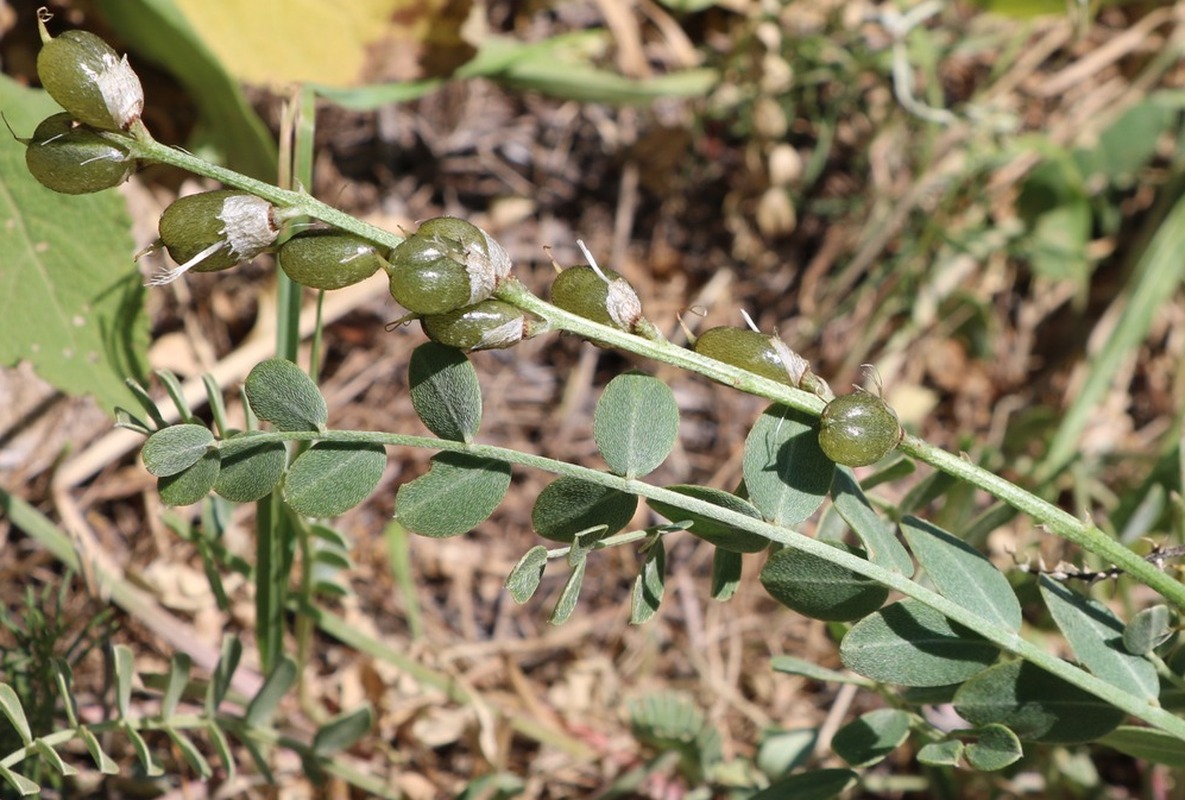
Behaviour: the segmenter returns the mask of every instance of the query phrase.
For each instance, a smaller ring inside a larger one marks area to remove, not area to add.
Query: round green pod
[[[280,246],[277,256],[280,266],[287,276],[296,283],[313,289],[332,290],[355,284],[371,276],[387,263],[373,243],[356,235],[334,230],[311,230],[295,235]]]
[[[863,391],[840,396],[827,404],[820,418],[819,444],[825,455],[838,464],[852,467],[867,466],[880,460],[898,444],[903,434],[896,414],[880,397]]]
[[[696,340],[693,348],[695,352],[744,369],[777,382],[792,384],[790,373],[781,352],[787,349],[777,337],[742,328],[716,327],[704,331]]]
[[[506,252],[485,232],[470,223],[456,218],[442,217],[428,220],[391,252],[388,270],[391,296],[401,305],[413,313],[424,315],[442,314],[479,303],[492,295],[499,282],[509,274],[510,263]]]
[[[69,113],[63,112],[51,116],[39,123],[31,138],[26,141],[26,167],[39,183],[56,192],[68,194],[87,194],[113,187],[125,181],[134,171],[135,163],[126,150],[102,137],[92,129],[76,125]]]
[[[38,76],[45,90],[76,120],[105,130],[126,130],[140,118],[144,101],[143,90],[138,77],[128,64],[126,56],[122,58],[102,39],[86,31],[70,30],[50,39],[41,21],[43,44],[37,58]]]
[[[253,258],[273,244],[278,233],[274,207],[267,201],[245,192],[234,190],[216,190],[179,198],[164,210],[159,223],[159,238],[171,255],[181,266],[153,282],[159,284],[174,279],[186,271],[210,272],[226,269]]]
[[[641,317],[641,303],[635,291],[619,273],[610,269],[596,270],[589,266],[574,266],[561,271],[553,282],[551,290],[551,302],[561,309],[598,323],[631,333]]]
[[[502,301],[492,299],[443,314],[422,316],[420,320],[424,332],[432,341],[465,351],[508,348],[538,332],[536,324],[520,309]]]

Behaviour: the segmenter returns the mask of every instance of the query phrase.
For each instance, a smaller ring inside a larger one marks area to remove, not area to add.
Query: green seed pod
[[[574,266],[561,271],[553,283],[551,290],[551,301],[557,307],[595,322],[631,333],[642,318],[641,302],[632,286],[617,272],[609,269],[602,269],[603,276],[590,266]]]
[[[287,276],[298,284],[315,289],[328,290],[339,289],[362,281],[387,264],[373,243],[355,235],[334,230],[313,230],[303,232],[292,237],[279,247],[278,258],[281,267]]]
[[[820,419],[819,444],[824,453],[837,464],[853,467],[865,466],[877,462],[891,451],[901,439],[903,434],[896,413],[879,397],[863,390],[834,398],[824,409]]]
[[[528,316],[520,309],[502,301],[491,299],[474,305],[443,314],[422,316],[420,321],[426,335],[435,342],[466,351],[507,348],[544,330],[546,325]]]
[[[446,217],[428,220],[391,252],[389,269],[390,293],[396,301],[413,313],[424,315],[442,314],[476,304],[490,297],[501,281],[509,274],[510,262],[505,250],[485,232],[464,220]]]
[[[233,190],[217,190],[180,198],[166,208],[159,222],[160,240],[180,266],[154,278],[150,284],[159,285],[169,283],[188,271],[209,272],[226,269],[253,258],[272,245],[278,234],[276,208],[267,201],[245,192]]]
[[[86,194],[113,187],[125,181],[134,171],[135,163],[126,150],[107,140],[90,128],[75,125],[70,114],[63,112],[51,116],[41,122],[30,139],[26,141],[26,165],[32,175],[43,185],[57,192],[68,194]]]
[[[725,327],[716,327],[704,331],[696,340],[693,348],[695,352],[744,369],[771,380],[797,386],[808,371],[807,361],[789,349],[779,337],[741,328]]]
[[[43,44],[37,58],[37,72],[43,87],[74,119],[100,129],[113,130],[126,130],[140,118],[144,102],[144,93],[138,77],[128,64],[126,55],[122,58],[102,39],[86,31],[69,30],[54,38],[49,37],[43,18],[38,18]]]

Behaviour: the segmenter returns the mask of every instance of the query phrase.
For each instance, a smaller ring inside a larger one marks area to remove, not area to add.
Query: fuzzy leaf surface
[[[832,740],[832,749],[852,767],[867,767],[880,762],[905,741],[910,732],[910,714],[897,709],[878,709],[866,713],[839,729]]]
[[[510,484],[511,476],[510,465],[504,462],[462,453],[442,452],[432,457],[429,472],[399,487],[395,502],[395,518],[409,530],[424,536],[443,538],[467,533],[490,516],[502,501]]]
[[[1137,655],[1146,655],[1169,638],[1172,634],[1171,613],[1166,605],[1159,604],[1140,610],[1124,628],[1122,640],[1124,647],[1129,653]]]
[[[7,683],[0,683],[0,712],[6,717],[18,734],[23,745],[28,745],[32,740],[32,733],[18,695]]]
[[[158,482],[158,492],[162,501],[168,506],[182,506],[194,504],[205,498],[215,485],[220,471],[220,459],[218,451],[212,449],[206,451],[194,464],[175,474],[160,478]]]
[[[362,502],[374,490],[381,478],[387,462],[386,452],[382,445],[368,443],[318,442],[303,453],[293,463],[284,484],[284,497],[291,507],[301,515],[313,517],[330,517],[339,515]]]
[[[529,549],[520,559],[507,577],[505,586],[515,601],[520,604],[526,603],[534,594],[538,588],[548,560],[547,555],[547,548],[540,544]]]
[[[979,730],[977,740],[965,747],[965,756],[970,766],[979,771],[997,771],[1013,764],[1024,755],[1020,740],[1013,731],[1003,725],[993,724]]]
[[[721,602],[729,600],[736,592],[740,584],[742,576],[743,560],[740,554],[717,546],[713,555],[710,588],[710,594],[713,599]]]
[[[272,491],[282,476],[287,462],[287,452],[282,442],[263,442],[253,441],[259,434],[247,431],[224,441],[220,444],[221,468],[213,490],[225,499],[238,503],[255,502]]]
[[[1185,741],[1165,732],[1145,727],[1121,726],[1097,740],[1099,743],[1136,758],[1185,770]]]
[[[835,509],[860,540],[872,563],[908,577],[914,574],[914,565],[909,553],[896,537],[893,526],[876,514],[850,468],[837,467],[830,491]]]
[[[671,452],[678,434],[679,412],[672,390],[664,383],[651,376],[636,372],[628,372],[614,378],[605,388],[597,404],[594,420],[594,439],[612,473],[632,479],[646,475],[659,466]]]
[[[455,441],[471,442],[478,432],[482,414],[482,395],[475,368],[463,352],[434,342],[428,342],[416,348],[409,362],[409,390],[413,406],[424,425],[438,437]]]
[[[723,549],[738,553],[757,552],[769,546],[769,540],[757,534],[736,528],[706,516],[660,501],[648,498],[647,502],[654,511],[673,522],[691,521],[689,532]],[[668,490],[710,503],[760,520],[762,515],[755,506],[734,494],[715,488],[696,485],[679,484],[666,487]]]
[[[815,555],[788,547],[773,554],[762,569],[761,582],[766,591],[781,604],[810,618],[834,621],[858,619],[871,613],[881,606],[888,597],[888,590],[874,581]]]
[[[945,740],[945,741],[929,743],[920,748],[916,756],[917,761],[928,766],[941,767],[954,767],[958,765],[964,750],[963,742],[956,740]]]
[[[292,362],[282,358],[273,358],[257,364],[249,373],[245,382],[245,391],[252,410],[262,420],[272,423],[279,431],[322,431],[328,419],[328,411],[324,398],[316,384],[302,369]]]
[[[832,483],[836,465],[819,448],[817,423],[804,414],[784,406],[775,404],[767,409],[752,428],[745,442],[743,465],[744,478],[750,500],[768,521],[781,525],[793,525],[804,521],[820,507]]]
[[[541,537],[570,544],[578,533],[602,524],[608,527],[598,538],[611,535],[623,529],[632,518],[637,506],[637,497],[617,490],[590,483],[570,476],[561,476],[544,488],[535,501],[532,512],[532,524]]]
[[[550,624],[557,625],[567,621],[571,616],[575,609],[583,583],[588,559],[581,559],[573,565],[572,569],[553,610],[548,620]]]
[[[152,434],[146,441],[140,453],[148,472],[157,477],[167,477],[179,473],[197,463],[216,443],[212,434],[205,426],[194,424],[179,424],[164,428]]]
[[[647,552],[641,570],[635,580],[632,593],[630,623],[635,625],[647,622],[657,613],[663,597],[665,585],[665,550],[662,538],[657,538]]]

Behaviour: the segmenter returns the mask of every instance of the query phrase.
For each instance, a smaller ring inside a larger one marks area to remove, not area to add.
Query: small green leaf
[[[161,702],[161,718],[167,721],[172,717],[184,690],[188,684],[191,665],[191,658],[186,653],[178,652],[172,656],[166,687]]]
[[[916,758],[919,763],[929,766],[938,767],[957,767],[964,751],[964,746],[962,742],[957,740],[947,740],[940,742],[933,742],[925,745],[918,751]]]
[[[125,720],[129,719],[130,709],[130,702],[134,672],[134,658],[131,649],[125,645],[118,644],[113,646],[113,667],[116,685],[116,703],[120,717]]]
[[[1122,639],[1125,648],[1130,654],[1146,656],[1172,636],[1171,613],[1166,605],[1159,604],[1140,610],[1124,628]]]
[[[7,683],[0,683],[0,711],[10,722],[20,738],[22,744],[27,746],[33,739],[31,731],[20,700],[15,691]]]
[[[910,714],[896,709],[879,709],[866,713],[839,729],[832,740],[833,751],[853,767],[867,767],[880,762],[905,741],[909,734],[911,723]]]
[[[102,749],[95,735],[86,726],[81,726],[77,730],[91,756],[93,761],[100,772],[105,775],[114,775],[119,773],[119,767]]]
[[[154,760],[150,750],[140,733],[129,723],[125,721],[120,728],[129,741],[144,772],[151,777],[157,777],[163,774],[163,770]]]
[[[771,668],[776,671],[806,677],[820,682],[850,684],[869,686],[870,682],[856,675],[823,667],[810,660],[788,655],[775,656],[771,661]]]
[[[215,445],[215,439],[209,430],[203,426],[195,424],[180,424],[164,428],[151,435],[144,444],[141,453],[146,469],[153,475],[159,477],[167,477],[179,473],[195,464],[207,454]]]
[[[165,388],[177,411],[181,423],[190,424],[197,422],[188,402],[185,397],[183,388],[176,375],[167,369],[157,369],[154,373]]]
[[[193,465],[176,474],[158,479],[158,492],[162,502],[170,506],[182,506],[191,505],[204,499],[216,484],[220,469],[220,458],[217,450],[209,450]]]
[[[505,587],[517,603],[521,604],[525,603],[533,596],[539,585],[548,560],[548,549],[540,544],[528,550],[520,559],[507,577]]]
[[[206,704],[207,711],[211,713],[217,710],[230,687],[232,679],[242,655],[243,649],[241,641],[233,635],[223,638],[220,657],[209,682]]]
[[[872,563],[908,577],[913,575],[914,565],[909,553],[896,537],[893,526],[876,514],[850,468],[838,466],[830,489],[835,509],[860,540]]]
[[[775,780],[785,777],[790,771],[806,762],[812,755],[818,740],[818,730],[814,728],[799,728],[787,730],[774,729],[763,732],[758,748],[755,764],[770,779]]]
[[[689,532],[721,548],[739,553],[760,551],[769,546],[769,540],[763,536],[725,524],[704,515],[684,510],[675,505],[651,499],[646,501],[655,512],[674,522],[690,521]],[[667,490],[708,502],[728,510],[746,515],[761,520],[761,514],[755,506],[734,494],[710,487],[694,485],[671,485]]]
[[[208,762],[193,742],[185,735],[171,726],[165,725],[165,732],[181,752],[184,759],[191,769],[199,775],[203,780],[211,777],[213,773]]]
[[[235,760],[231,752],[229,741],[219,725],[214,720],[210,720],[205,727],[213,747],[227,773],[227,781],[231,782],[235,780],[237,769]]]
[[[42,739],[39,738],[33,741],[33,748],[37,754],[53,768],[59,775],[66,776],[78,775],[78,770],[64,761],[58,752],[49,745]]]
[[[1155,700],[1159,693],[1159,681],[1155,667],[1146,657],[1129,653],[1123,644],[1123,623],[1102,604],[1088,598],[1042,575],[1039,583],[1041,594],[1055,621],[1071,646],[1077,659],[1096,676],[1121,689],[1148,700]]]
[[[262,687],[248,705],[243,719],[249,727],[260,728],[268,726],[280,702],[295,683],[297,675],[297,664],[286,655],[281,657],[266,678]]]
[[[1093,741],[1115,729],[1125,717],[1124,712],[1101,699],[1027,662],[1018,661],[997,665],[981,672],[962,685],[955,696],[954,707],[963,718],[980,727],[997,723],[1009,727],[1021,740],[1068,744]]]
[[[375,721],[371,706],[367,704],[355,710],[341,713],[318,728],[313,738],[312,749],[313,754],[319,757],[327,757],[351,747],[370,731]]]
[[[333,517],[341,514],[365,500],[379,483],[387,463],[386,449],[380,444],[325,441],[316,443],[297,458],[290,468],[284,484],[284,498],[292,509],[303,516],[316,517]]]
[[[710,588],[711,597],[715,600],[722,602],[729,600],[735,593],[740,584],[742,575],[743,561],[741,554],[733,551],[717,547],[714,552],[713,557]]]
[[[837,621],[858,619],[871,613],[881,606],[888,597],[888,590],[873,580],[805,551],[787,548],[772,554],[761,571],[761,583],[768,593],[781,604],[805,616],[816,619]],[[837,548],[850,551],[846,546],[837,544]]]
[[[414,409],[426,427],[440,438],[470,443],[478,432],[482,414],[482,398],[476,372],[466,355],[459,350],[432,342],[428,342],[416,348],[411,357],[409,367],[409,390]]]
[[[965,756],[969,765],[977,770],[987,772],[1003,769],[1017,762],[1023,755],[1023,749],[1019,740],[1015,733],[1005,726],[993,723],[976,731],[978,739],[965,747]]]
[[[23,797],[38,794],[41,790],[40,786],[22,775],[13,771],[9,768],[0,764],[0,777],[17,791],[18,795]]]
[[[786,778],[750,796],[747,800],[831,800],[844,792],[858,780],[858,774],[848,769],[830,768],[813,770]]]
[[[665,550],[662,537],[654,539],[647,552],[641,569],[635,580],[632,593],[630,623],[636,625],[649,621],[657,612],[663,597],[665,585]]]
[[[245,389],[251,409],[259,419],[270,422],[278,429],[284,431],[322,431],[328,419],[328,411],[324,398],[314,381],[294,363],[285,359],[273,358],[257,364],[249,373],[245,382]]]
[[[255,432],[246,432],[223,441],[220,445],[221,466],[218,478],[213,488],[216,493],[231,502],[242,503],[256,502],[272,491],[282,476],[287,460],[287,452],[282,442],[264,442],[252,441],[260,435]]]
[[[902,530],[912,550],[940,594],[982,617],[990,625],[1019,631],[1022,620],[1021,607],[1006,577],[981,553],[940,528],[916,517],[906,516],[902,522]]]
[[[587,563],[587,559],[582,559],[574,565],[549,619],[549,623],[553,625],[559,625],[568,620],[575,609],[583,582]]]
[[[653,377],[639,372],[628,372],[613,379],[606,387],[597,404],[594,420],[594,439],[612,473],[632,479],[646,475],[659,466],[671,452],[678,434],[679,413],[672,390],[664,383]]]
[[[53,666],[55,685],[59,696],[63,702],[64,709],[70,726],[75,728],[79,727],[78,708],[72,683],[73,678],[71,666],[63,659],[55,657],[52,662]]]
[[[577,534],[601,525],[607,526],[600,537],[614,534],[623,529],[632,519],[637,507],[638,497],[569,476],[561,476],[543,489],[536,500],[532,512],[532,523],[537,533],[544,538],[566,543],[571,542]]]
[[[467,533],[490,516],[502,501],[511,482],[511,469],[509,463],[464,453],[442,452],[432,457],[428,473],[398,487],[395,502],[395,518],[409,530],[424,536],[442,538]]]
[[[848,669],[877,681],[915,687],[938,686],[960,683],[978,673],[995,660],[999,651],[997,647],[973,632],[952,622],[942,614],[913,599],[905,599],[883,608],[854,625],[840,643],[840,659]]]
[[[784,526],[797,524],[808,518],[819,508],[832,483],[836,465],[825,456],[819,446],[817,422],[801,412],[776,404],[769,407],[757,421],[746,440],[743,461],[744,480],[751,501],[768,521]]]
[[[1185,769],[1185,741],[1174,735],[1158,730],[1148,728],[1131,726],[1121,726],[1098,739],[1096,743],[1101,744],[1133,757],[1154,763]]]

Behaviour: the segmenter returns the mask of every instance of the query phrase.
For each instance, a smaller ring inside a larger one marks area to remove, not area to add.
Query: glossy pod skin
[[[282,269],[289,278],[300,285],[319,290],[334,290],[355,284],[369,277],[387,264],[374,244],[358,236],[334,230],[315,230],[300,233],[287,240],[278,250],[278,260]]]
[[[879,397],[862,390],[835,398],[824,409],[820,418],[819,444],[825,455],[838,464],[851,467],[866,466],[877,462],[897,446],[903,435],[896,413]]]
[[[602,269],[603,277],[590,266],[574,266],[559,272],[551,287],[551,302],[561,309],[598,323],[624,331],[632,332],[642,316],[640,300],[630,284],[618,273],[610,269]]]
[[[43,87],[75,120],[105,130],[126,130],[140,119],[144,101],[143,90],[138,77],[128,64],[126,57],[122,58],[102,39],[86,31],[68,30],[51,39],[40,20],[43,44],[37,58],[37,72]]]
[[[490,297],[501,281],[509,274],[510,262],[505,250],[485,232],[464,220],[448,217],[441,217],[425,221],[417,231],[392,250],[388,270],[391,296],[412,313],[423,315],[442,314],[476,304]]]
[[[26,166],[38,182],[56,192],[67,194],[86,194],[100,191],[123,183],[134,172],[135,166],[127,151],[99,135],[93,129],[75,124],[70,113],[64,112],[48,117],[37,126],[32,137],[26,143]]]
[[[791,374],[782,352],[788,350],[778,337],[742,328],[724,327],[715,327],[702,332],[694,343],[694,352],[744,369],[777,382],[794,385]]]
[[[233,190],[217,190],[180,198],[164,210],[159,223],[160,238],[174,260],[181,264],[184,271],[212,272],[226,269],[253,258],[273,244],[278,233],[274,207],[267,201],[245,192]]]
[[[502,301],[490,299],[477,304],[439,315],[428,315],[421,317],[420,322],[425,333],[432,341],[466,351],[507,348],[540,332],[541,324],[529,317],[520,309]]]

